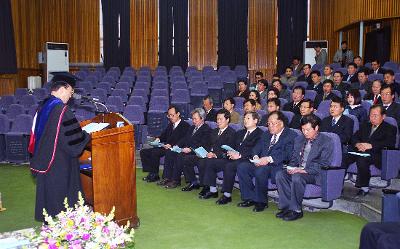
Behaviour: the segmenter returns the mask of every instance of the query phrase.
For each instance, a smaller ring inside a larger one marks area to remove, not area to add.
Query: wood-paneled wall
[[[149,66],[154,69],[158,63],[158,0],[131,0],[130,4],[131,6],[131,66],[138,68],[142,66]]]
[[[216,68],[217,64],[217,41],[218,29],[217,0],[204,0],[200,1],[196,0],[189,0],[189,66],[195,66],[199,69],[201,69],[205,66],[210,65]]]
[[[277,40],[277,0],[249,0],[248,40],[249,60],[248,66],[251,79],[253,79],[255,71],[262,71],[267,79],[272,78],[272,74],[276,72]]]
[[[364,29],[364,47],[365,45],[365,34],[372,30],[372,24],[374,20],[378,20],[382,21],[383,25],[390,25],[392,30],[390,60],[400,62],[400,1],[396,0],[356,0],[352,1],[336,0],[311,0],[310,5],[310,40],[328,40],[329,44],[329,61],[331,63],[335,52],[339,47],[339,31],[342,31],[343,39],[348,42],[349,48],[353,50],[356,56],[359,52],[359,21],[366,21]]]

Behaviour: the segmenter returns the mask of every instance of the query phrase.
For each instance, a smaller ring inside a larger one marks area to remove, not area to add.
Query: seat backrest
[[[17,100],[15,96],[11,95],[5,95],[0,97],[0,107],[7,109],[7,108],[9,105],[17,103]]]
[[[24,106],[23,106],[19,104],[11,104],[8,108],[6,112],[7,117],[10,119],[14,119],[17,115],[24,114]]]
[[[341,167],[342,159],[342,147],[340,139],[338,135],[334,133],[324,132],[322,132],[320,133],[327,136],[331,139],[329,139],[332,143],[333,147],[333,151],[331,161],[331,165],[326,165],[328,166],[337,167]]]
[[[212,129],[216,129],[218,127],[216,122],[210,121],[205,121],[206,124]]]
[[[28,134],[30,133],[33,121],[33,117],[27,114],[20,114],[16,116],[14,122],[12,123],[11,132],[20,132]]]
[[[353,115],[349,114],[344,114],[349,117],[353,120],[354,125],[353,126],[353,134],[355,134],[359,129],[359,121],[357,117]]]
[[[22,105],[26,108],[28,108],[33,105],[38,103],[38,101],[36,97],[37,96],[31,95],[26,95],[21,98],[20,103]]]
[[[10,122],[7,116],[3,114],[0,114],[0,133],[5,133],[9,131],[10,127]]]
[[[111,84],[108,82],[101,82],[97,84],[96,88],[100,88],[106,90],[107,93],[110,93],[111,91]]]
[[[319,104],[317,111],[318,111],[318,112],[323,114],[327,116],[329,116],[330,112],[330,108],[331,100],[325,100],[323,101]]]
[[[315,98],[317,94],[317,92],[313,90],[305,90],[305,94],[304,99],[309,99],[313,101],[314,101]]]
[[[235,103],[235,109],[243,109],[243,104],[245,100],[245,98],[241,97],[234,97]]]
[[[294,87],[292,88],[299,86],[304,87],[302,88],[306,89],[308,85],[308,82],[304,81],[297,81],[294,85]]]
[[[293,112],[287,111],[282,111],[282,112],[285,116],[287,119],[289,125],[290,123],[293,118],[295,114]]]
[[[117,109],[117,112],[121,112],[123,111],[123,107],[124,107],[122,98],[119,96],[109,96],[106,102],[107,107],[109,105],[115,105]]]
[[[386,116],[384,120],[386,122],[395,127],[396,127],[397,131],[396,136],[396,148],[398,148],[399,144],[399,131],[397,121],[396,119],[392,117]]]
[[[337,97],[342,98],[342,93],[338,90],[332,90],[332,93],[336,95]]]
[[[239,130],[243,129],[243,125],[241,124],[229,123],[229,126],[235,130],[235,131],[239,131]]]

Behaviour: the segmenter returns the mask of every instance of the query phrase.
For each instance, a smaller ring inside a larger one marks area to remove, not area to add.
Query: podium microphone
[[[81,99],[87,100],[91,102],[95,105],[97,111],[99,112],[99,109],[97,105],[103,106],[106,111],[106,113],[109,113],[108,107],[102,103],[101,103],[99,99],[97,98],[86,96],[80,94],[74,93],[72,97],[78,100]]]

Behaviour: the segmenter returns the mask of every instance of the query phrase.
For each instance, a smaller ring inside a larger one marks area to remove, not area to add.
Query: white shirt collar
[[[229,125],[227,126],[223,129],[221,130],[220,128],[218,133],[222,132],[221,133],[221,134],[227,129]]]
[[[258,128],[256,126],[255,128],[251,130],[247,130],[246,133],[249,132],[249,135],[255,130]]]
[[[180,124],[181,120],[180,118],[178,121],[173,124],[173,127],[174,129]]]
[[[281,135],[285,128],[284,128],[277,134],[276,135],[276,142],[278,142]],[[272,136],[274,136],[273,134]]]
[[[332,117],[335,121],[336,124],[340,119],[342,116],[341,114],[340,116],[336,117],[337,118]]]

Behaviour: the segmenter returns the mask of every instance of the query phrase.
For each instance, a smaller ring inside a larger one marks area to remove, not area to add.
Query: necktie
[[[377,128],[377,126],[373,126],[371,127],[370,138],[376,130]]]
[[[334,118],[332,118],[332,126],[335,126],[336,124],[336,119]]]
[[[373,103],[374,105],[377,104],[377,95],[376,96],[375,94]]]
[[[219,130],[218,135],[219,137],[222,133],[222,130]]]
[[[197,127],[196,126],[192,133],[193,136],[197,131],[199,128]]]
[[[250,131],[247,131],[247,132],[243,138],[242,143],[241,141],[240,146],[250,134]]]
[[[274,134],[270,143],[268,150],[270,150],[272,146],[276,143],[276,134]]]

